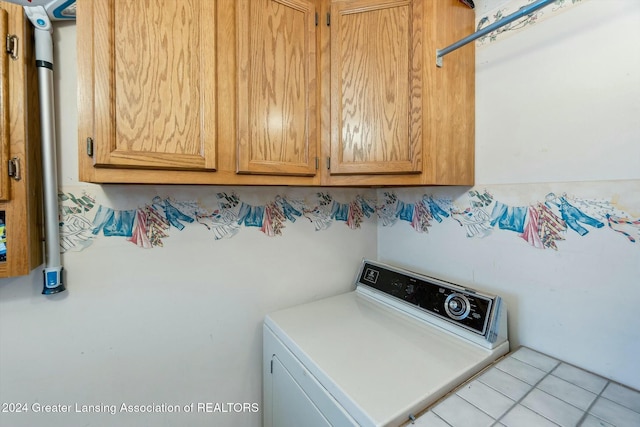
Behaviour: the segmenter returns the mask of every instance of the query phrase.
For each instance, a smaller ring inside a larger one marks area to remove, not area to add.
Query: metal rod
[[[45,247],[46,251],[43,294],[48,294],[60,292],[65,290],[62,277],[62,267],[60,253],[58,207],[58,193],[56,159],[55,132],[52,114],[53,110],[53,71],[45,67],[38,68],[40,90],[42,133],[42,158],[44,205],[45,221]]]
[[[538,0],[538,1],[522,7],[517,11],[512,14],[508,15],[488,26],[442,49],[436,50],[436,64],[438,67],[442,67],[442,58],[449,53],[487,34],[524,16],[531,14],[536,11],[547,6],[552,3],[556,2],[556,0]]]
[[[45,231],[45,267],[43,271],[43,294],[48,295],[65,291],[60,253],[58,205],[57,159],[56,152],[53,71],[53,48],[51,23],[43,7],[25,7],[25,12],[35,27],[34,33],[36,66],[38,71],[38,80],[40,104],[41,138]]]

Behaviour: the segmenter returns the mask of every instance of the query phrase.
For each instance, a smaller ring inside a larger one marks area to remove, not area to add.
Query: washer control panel
[[[430,314],[444,319],[481,335],[485,335],[492,308],[493,298],[471,289],[419,274],[366,261],[363,265],[358,278],[358,285],[364,285],[423,310]]]

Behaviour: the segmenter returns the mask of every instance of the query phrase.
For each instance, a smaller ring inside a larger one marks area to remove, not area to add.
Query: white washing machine
[[[369,260],[364,260],[357,275],[355,291],[268,314],[264,320],[263,385],[263,405],[264,427],[337,426],[399,426],[411,420],[429,405],[508,352],[506,309],[500,297]]]

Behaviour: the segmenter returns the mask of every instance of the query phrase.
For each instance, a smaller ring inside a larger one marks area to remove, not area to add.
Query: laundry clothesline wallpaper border
[[[481,37],[476,40],[476,46],[481,47],[496,41],[508,35],[514,34],[518,32],[555,15],[559,12],[566,11],[571,7],[577,5],[587,2],[589,0],[556,0],[554,3],[503,26]],[[507,16],[536,1],[537,0],[513,0],[495,9],[476,17],[476,31],[483,29]]]
[[[182,231],[187,227],[199,227],[215,240],[231,238],[241,232],[258,231],[269,237],[285,236],[288,223],[299,221],[308,222],[314,231],[326,230],[330,227],[344,227],[349,230],[358,230],[365,221],[375,222],[384,227],[407,225],[418,233],[428,234],[431,229],[447,222],[454,222],[468,238],[484,238],[496,232],[511,234],[533,248],[561,250],[563,241],[570,232],[585,238],[592,232],[611,232],[640,248],[640,215],[633,215],[619,206],[614,200],[587,198],[574,193],[552,192],[541,194],[535,202],[523,205],[506,202],[496,190],[479,190],[474,188],[467,191],[465,197],[452,198],[423,191],[410,197],[400,196],[392,190],[378,192],[378,197],[367,194],[357,194],[341,198],[323,190],[311,192],[303,198],[278,194],[266,203],[252,204],[233,190],[212,193],[212,208],[197,200],[183,200],[167,196],[155,196],[143,204],[125,209],[118,209],[96,202],[96,197],[86,190],[59,193],[60,211],[60,237],[61,252],[85,250],[99,237],[120,238],[123,242],[147,249],[163,247],[172,234]]]

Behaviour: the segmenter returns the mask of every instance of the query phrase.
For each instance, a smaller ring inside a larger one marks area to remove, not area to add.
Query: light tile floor
[[[412,425],[419,427],[467,427],[476,426],[517,427],[640,427],[640,392],[629,388],[540,353],[526,347],[521,347],[461,386],[453,393],[436,404]]]

